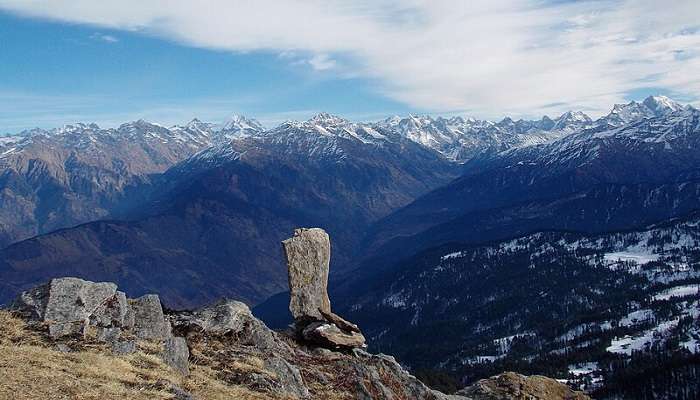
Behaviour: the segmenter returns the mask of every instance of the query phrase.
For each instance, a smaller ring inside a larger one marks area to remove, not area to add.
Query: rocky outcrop
[[[392,356],[371,354],[357,347],[361,342],[343,342],[360,333],[355,325],[328,311],[319,312],[323,320],[309,323],[305,327],[309,332],[300,338],[296,331],[274,332],[253,316],[246,304],[226,299],[198,310],[163,313],[158,296],[150,295],[130,300],[112,284],[89,282],[74,278],[62,278],[23,293],[13,305],[14,313],[24,317],[34,329],[42,332],[48,346],[60,353],[101,350],[118,358],[127,355],[141,367],[149,355],[157,355],[164,365],[179,373],[183,380],[167,380],[153,384],[173,397],[185,399],[205,399],[211,397],[201,388],[233,388],[225,398],[238,398],[237,393],[254,393],[253,398],[278,399],[336,399],[395,400],[540,399],[545,400],[582,399],[586,397],[549,378],[507,374],[481,381],[455,395],[448,395],[432,390],[406,371]],[[320,332],[326,335],[314,340],[307,339]],[[346,351],[331,351],[339,346]]]
[[[550,378],[542,376],[526,376],[511,372],[506,372],[499,375],[486,379],[480,380],[473,385],[459,391],[458,394],[467,398],[475,400],[500,400],[504,399],[551,400],[586,400],[591,398],[581,392],[575,391],[564,385]]]
[[[299,336],[305,340],[329,348],[359,348],[365,346],[365,339],[357,326],[332,312],[327,290],[330,262],[330,240],[328,234],[321,228],[299,228],[294,231],[294,236],[282,242],[283,248],[287,263],[290,293],[290,303],[289,308],[295,321],[295,327]]]
[[[164,349],[161,355],[166,363],[182,373],[188,373],[187,360],[189,355],[186,343],[183,338],[173,337],[169,320],[164,314],[159,296],[152,294],[131,300],[112,283],[95,283],[76,278],[67,277],[54,279],[43,285],[22,293],[9,308],[36,324],[46,328],[49,338],[60,341],[62,338],[92,340],[109,345],[114,354],[121,355],[135,352],[137,348],[137,340],[146,340],[161,343]],[[67,344],[58,342],[58,347],[68,350]]]

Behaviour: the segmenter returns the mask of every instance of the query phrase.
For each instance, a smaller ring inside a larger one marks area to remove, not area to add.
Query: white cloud
[[[91,39],[96,40],[102,41],[110,43],[115,43],[119,41],[119,39],[114,36],[106,34],[96,33],[95,33],[90,36]]]
[[[623,101],[627,92],[642,88],[660,88],[696,101],[700,94],[700,2],[693,0],[662,2],[655,0],[595,0],[578,2],[507,0],[476,0],[460,2],[449,0],[385,0],[345,2],[329,0],[291,1],[171,0],[165,1],[149,0],[0,0],[0,8],[25,15],[120,30],[136,31],[169,39],[192,46],[235,51],[272,51],[284,55],[306,54],[307,65],[314,69],[336,71],[376,79],[383,94],[415,107],[439,111],[461,111],[480,116],[555,114],[571,107],[598,113],[608,110],[612,103]]]

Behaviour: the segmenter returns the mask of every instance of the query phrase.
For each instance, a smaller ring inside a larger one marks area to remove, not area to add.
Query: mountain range
[[[140,120],[105,130],[94,124],[78,124],[52,130],[33,130],[0,139],[0,304],[18,293],[52,277],[76,276],[95,281],[114,281],[132,297],[156,291],[170,308],[189,308],[230,296],[244,301],[270,321],[285,312],[286,273],[279,244],[298,225],[326,228],[333,240],[331,288],[344,313],[359,321],[379,350],[389,349],[410,367],[446,371],[466,384],[501,368],[556,376],[602,396],[629,395],[619,364],[651,362],[646,356],[664,354],[683,365],[675,376],[688,377],[697,337],[698,306],[691,289],[697,284],[699,262],[694,251],[700,206],[700,111],[660,95],[614,106],[609,114],[595,120],[581,112],[568,112],[556,118],[493,122],[459,117],[397,116],[376,122],[353,122],[323,112],[306,121],[288,121],[272,129],[239,115],[220,125],[194,120],[183,126],[165,127]],[[445,342],[425,347],[424,336],[436,332]],[[624,322],[639,314],[649,317],[638,323]],[[666,293],[684,292],[684,298],[665,298]],[[658,387],[665,378],[663,374],[652,378]]]

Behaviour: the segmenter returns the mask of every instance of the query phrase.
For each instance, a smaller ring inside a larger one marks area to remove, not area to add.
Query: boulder
[[[133,321],[133,332],[139,339],[156,340],[163,340],[168,339],[171,335],[171,328],[170,324],[165,318],[161,303],[158,296],[153,294],[149,294],[130,301],[130,312],[134,314],[126,317],[128,321]]]
[[[189,356],[189,351],[186,340],[181,337],[171,337],[164,342],[164,350],[161,356],[165,363],[182,374],[187,376],[189,373],[189,366],[188,362]]]
[[[290,293],[290,311],[296,321],[317,320],[324,319],[319,311],[330,313],[331,309],[330,302],[327,291],[330,257],[330,242],[328,234],[321,228],[301,228],[294,231],[294,236],[282,242],[287,263]]]
[[[200,332],[212,335],[231,335],[241,344],[251,345],[264,350],[278,350],[283,349],[288,350],[285,344],[276,338],[274,334],[264,323],[253,316],[248,306],[241,302],[230,300],[223,300],[212,305],[190,312],[181,311],[171,316],[173,331],[180,335],[186,336],[194,332]]]
[[[107,311],[106,304],[115,298],[117,286],[112,283],[97,283],[85,281],[81,279],[68,277],[64,278],[53,279],[46,284],[22,293],[10,307],[33,320],[37,320],[47,324],[49,329],[49,335],[54,338],[78,334],[83,336],[92,317],[99,320],[112,318],[100,314]],[[109,309],[110,316],[113,310]]]

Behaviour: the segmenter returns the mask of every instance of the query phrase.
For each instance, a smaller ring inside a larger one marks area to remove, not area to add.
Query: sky
[[[269,127],[289,119],[303,120],[322,110],[354,120],[374,120],[396,114],[460,115],[489,119],[557,116],[568,110],[582,110],[595,117],[607,113],[613,104],[639,100],[651,94],[663,94],[685,103],[700,104],[700,0],[593,0],[589,1],[535,0],[411,0],[303,1],[281,0],[117,0],[0,0],[0,132],[11,133],[34,127],[48,128],[76,122],[95,122],[106,127],[141,118],[167,125],[184,123],[193,118],[219,123],[235,112],[256,118]]]

